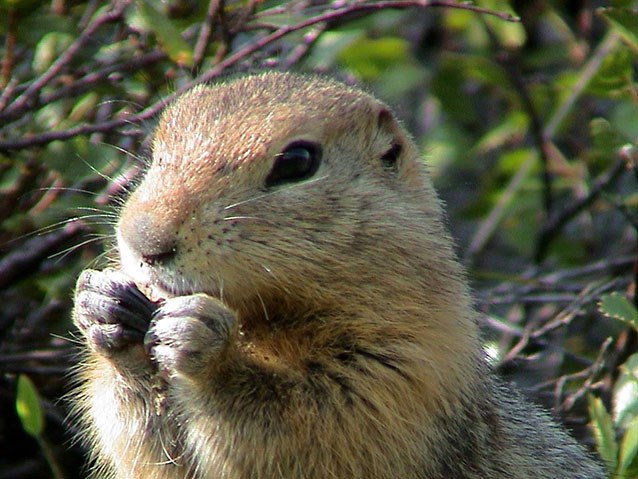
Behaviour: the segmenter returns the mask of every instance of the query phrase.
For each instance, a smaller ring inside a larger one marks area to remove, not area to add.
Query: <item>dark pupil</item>
[[[282,175],[293,178],[306,176],[305,175],[312,165],[312,153],[306,149],[301,147],[297,147],[283,153],[281,157],[277,162]]]
[[[309,143],[304,143],[300,145],[291,145],[279,154],[276,158],[272,170],[266,180],[266,187],[276,186],[284,183],[301,181],[310,177],[316,172],[319,163],[318,148]]]

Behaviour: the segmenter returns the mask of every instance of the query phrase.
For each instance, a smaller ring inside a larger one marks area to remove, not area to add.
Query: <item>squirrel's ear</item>
[[[379,111],[377,118],[377,123],[379,128],[382,129],[386,128],[394,121],[392,113],[387,108],[383,107]]]
[[[394,116],[392,112],[386,107],[382,107],[377,114],[377,128],[382,132],[393,137],[400,137],[400,128],[397,121]]]
[[[377,114],[377,129],[383,134],[395,139],[394,142],[403,142],[404,135],[403,135],[398,122],[391,111],[387,107],[382,107]]]
[[[389,147],[386,150],[381,157],[381,164],[385,170],[395,173],[398,171],[398,161],[403,149],[402,140],[397,124],[392,114],[388,109],[384,107],[379,112],[377,118],[377,125],[378,129],[390,137]]]

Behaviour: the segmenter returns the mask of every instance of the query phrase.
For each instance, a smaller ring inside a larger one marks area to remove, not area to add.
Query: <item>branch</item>
[[[165,53],[159,51],[155,51],[139,56],[135,57],[120,63],[115,63],[109,64],[101,69],[89,73],[78,79],[69,85],[61,87],[57,90],[42,96],[40,103],[44,105],[48,104],[60,99],[78,95],[78,94],[96,87],[99,82],[108,81],[109,74],[118,73],[134,72],[144,67],[151,66],[167,58]]]
[[[561,406],[561,410],[568,411],[573,407],[575,403],[591,390],[594,379],[598,376],[605,366],[605,362],[606,354],[612,343],[612,338],[608,337],[602,344],[595,360],[592,365],[581,372],[561,377],[556,386],[555,391],[555,398],[557,399],[562,396],[562,392],[564,385],[568,380],[586,378],[579,389],[565,398]]]
[[[48,83],[74,58],[77,53],[91,38],[98,28],[104,24],[116,21],[120,19],[126,6],[130,3],[130,0],[113,0],[113,8],[100,15],[96,18],[83,30],[78,38],[60,55],[41,76],[31,83],[25,91],[0,114],[0,122],[5,123],[14,120],[24,114],[25,111],[40,103],[35,99],[43,87]]]
[[[577,200],[549,218],[542,227],[539,237],[536,255],[536,259],[542,259],[546,254],[548,248],[552,240],[562,229],[567,223],[593,203],[600,195],[603,191],[617,180],[625,169],[626,159],[621,156],[611,168],[596,178],[587,196]]]
[[[200,68],[203,61],[206,49],[213,31],[213,24],[216,17],[222,6],[222,0],[210,0],[207,10],[206,17],[203,23],[193,51],[193,62],[194,68]]]
[[[434,7],[453,8],[471,11],[476,13],[494,16],[506,21],[519,21],[513,15],[488,9],[465,3],[458,3],[451,1],[405,0],[385,0],[376,2],[348,4],[314,16],[293,25],[285,25],[255,41],[252,41],[218,63],[204,74],[181,86],[177,91],[138,113],[107,122],[96,124],[83,124],[67,130],[47,132],[19,139],[0,142],[0,152],[8,153],[10,151],[41,146],[45,145],[53,141],[64,140],[80,135],[108,132],[124,125],[148,120],[164,108],[164,106],[185,91],[197,84],[210,81],[221,75],[225,70],[235,65],[255,52],[291,33],[319,24],[336,20],[352,14],[380,11],[386,9],[425,8]],[[86,32],[92,32],[101,24],[117,19],[117,13],[121,14],[124,7],[131,0],[121,1],[120,8],[99,17],[90,24],[81,36],[43,76],[52,77],[73,55],[86,39]],[[0,113],[0,121],[22,114],[35,89],[34,85],[43,85],[42,77],[32,85],[6,110],[4,116]]]
[[[286,70],[291,68],[301,60],[310,50],[316,43],[327,27],[327,25],[319,25],[303,36],[303,42],[295,47],[285,59],[282,63],[282,68]]]
[[[473,263],[477,255],[483,250],[494,234],[504,217],[507,208],[534,164],[535,158],[527,158],[520,167],[503,191],[499,199],[472,239],[464,257],[464,262],[469,265]],[[591,79],[599,69],[604,59],[619,43],[619,36],[611,31],[604,39],[594,52],[589,60],[580,71],[579,79],[574,86],[568,98],[560,104],[547,123],[543,131],[543,139],[548,140],[554,138],[559,126],[567,115],[572,109],[577,100],[582,94]]]
[[[11,71],[13,66],[15,42],[16,38],[17,13],[14,8],[9,8],[7,15],[7,21],[4,54],[1,65],[0,82],[0,87],[4,88],[10,82],[11,76]]]
[[[31,239],[19,249],[9,254],[0,261],[0,290],[5,289],[24,277],[33,273],[34,268],[38,267],[42,261],[46,260],[51,254],[58,252],[61,246],[77,237],[85,231],[83,226],[77,222],[69,223],[69,224],[61,230],[42,237],[36,237]]]

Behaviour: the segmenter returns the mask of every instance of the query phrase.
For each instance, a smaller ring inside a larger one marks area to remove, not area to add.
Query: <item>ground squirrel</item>
[[[162,114],[152,143],[152,160],[142,180],[123,207],[116,228],[118,256],[112,269],[84,271],[77,284],[74,319],[82,334],[87,357],[78,368],[80,384],[75,404],[102,477],[128,478],[259,479],[344,478],[456,479],[465,478],[603,478],[602,469],[547,416],[491,375],[485,362],[467,284],[442,221],[441,205],[422,166],[416,146],[385,105],[364,92],[325,78],[266,72],[214,86],[199,86],[182,96]]]

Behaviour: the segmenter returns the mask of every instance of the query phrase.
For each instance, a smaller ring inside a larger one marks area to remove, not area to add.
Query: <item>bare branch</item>
[[[120,19],[126,6],[130,3],[130,0],[113,0],[111,9],[106,11],[97,17],[82,31],[80,35],[65,51],[58,59],[54,61],[46,71],[41,76],[31,83],[25,91],[0,114],[0,122],[7,122],[15,119],[23,114],[25,110],[31,108],[38,103],[36,98],[41,89],[55,77],[75,56],[80,50],[90,39],[97,29],[103,25]]]
[[[53,141],[64,140],[77,136],[99,132],[103,133],[114,130],[124,125],[146,120],[154,116],[170,101],[196,84],[210,81],[249,56],[291,33],[319,24],[331,22],[351,15],[388,9],[423,8],[453,8],[471,11],[480,14],[490,15],[508,21],[518,21],[515,16],[469,4],[449,1],[401,0],[387,0],[367,3],[349,3],[311,17],[293,25],[285,25],[259,39],[250,42],[221,61],[205,73],[180,87],[177,91],[140,112],[129,116],[97,124],[86,124],[65,130],[46,132],[14,140],[0,141],[0,152],[6,152],[46,145]],[[34,96],[44,84],[52,78],[66,65],[94,31],[105,23],[118,20],[131,0],[114,0],[114,7],[91,22],[78,38],[57,61],[0,115],[0,121],[10,121],[22,115],[26,109],[33,106]]]
[[[505,211],[534,164],[534,158],[529,158],[523,163],[504,189],[499,199],[479,228],[472,239],[464,256],[465,264],[472,264],[479,253],[483,250],[498,228],[505,215]],[[559,106],[549,119],[543,131],[543,142],[551,140],[555,135],[559,126],[565,117],[571,110],[593,76],[600,67],[604,59],[618,44],[620,40],[617,34],[612,32],[608,34],[589,59],[580,72],[579,79],[568,97]]]
[[[195,68],[199,68],[204,58],[205,52],[212,33],[214,20],[220,10],[222,4],[222,0],[210,0],[209,3],[205,20],[202,26],[196,43],[194,48],[193,61]]]
[[[62,229],[42,237],[35,237],[28,241],[28,244],[3,258],[0,262],[0,290],[4,289],[20,279],[24,276],[32,273],[33,268],[49,257],[50,255],[58,252],[61,246],[76,238],[84,232],[84,227],[77,222],[70,223]]]
[[[546,221],[541,230],[539,237],[536,255],[537,258],[543,258],[552,240],[561,230],[565,225],[594,202],[604,190],[617,181],[625,169],[625,158],[619,158],[611,168],[603,173],[595,179],[588,195],[582,198],[576,200],[555,214]]]

